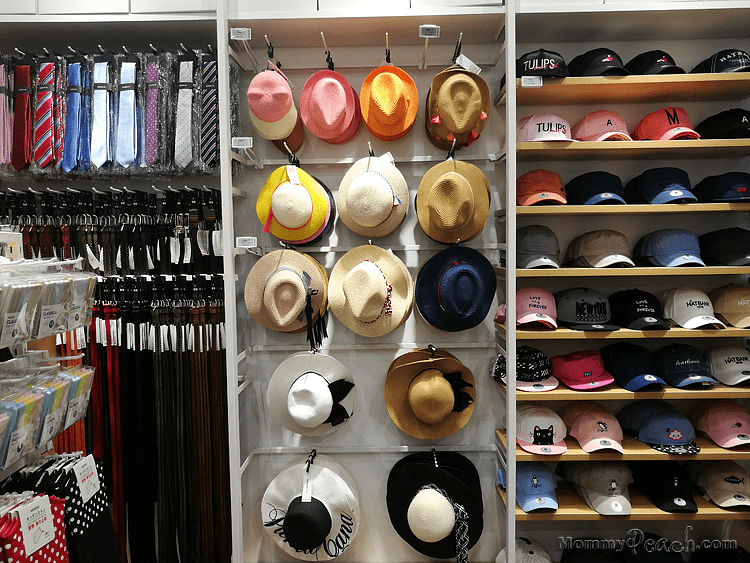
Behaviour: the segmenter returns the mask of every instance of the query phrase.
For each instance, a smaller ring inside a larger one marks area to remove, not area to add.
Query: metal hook
[[[452,143],[447,155],[446,160],[453,159],[455,156],[455,150],[456,140],[455,137],[452,141]]]
[[[314,462],[314,458],[315,458],[317,454],[317,449],[313,448],[305,463],[305,470],[308,474],[311,466]]]
[[[326,56],[327,54],[326,61],[327,65],[328,63],[328,70],[333,71],[334,71],[334,63],[329,49],[328,49],[324,34],[323,32],[320,32],[321,36],[324,45]]]
[[[123,44],[122,49],[125,54],[126,55],[130,55],[130,53],[128,49]]]
[[[455,47],[454,52],[452,59],[452,63],[457,63],[456,62],[461,53],[462,40],[463,32],[461,32],[458,40]]]
[[[152,51],[153,51],[154,55],[158,55],[158,50],[154,47],[153,43],[150,43],[148,44]]]
[[[25,55],[27,54],[16,47],[14,47],[14,50],[23,57],[27,56]]]
[[[390,64],[391,62],[389,44],[389,34],[387,31],[385,34],[386,49],[385,50],[385,59],[386,63]]]
[[[375,155],[370,141],[368,141],[368,149],[370,157],[374,157]]]
[[[431,356],[434,358],[436,351],[436,349],[434,345],[430,344],[428,344],[428,350],[431,352]]]
[[[437,449],[433,448],[431,450],[433,457],[434,464],[437,469],[439,467],[437,459],[437,455],[436,450]]]
[[[300,162],[298,158],[296,156],[290,149],[285,141],[284,140],[283,144],[289,154],[289,163],[297,167],[300,167]]]

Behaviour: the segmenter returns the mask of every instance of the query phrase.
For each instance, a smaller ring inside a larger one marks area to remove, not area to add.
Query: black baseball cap
[[[568,204],[584,205],[607,204],[625,204],[623,185],[619,177],[608,172],[600,171],[595,171],[582,174],[569,181],[565,188]]]
[[[516,73],[518,77],[527,76],[557,77],[565,77],[569,76],[567,66],[563,57],[558,53],[541,49],[527,53],[517,59],[516,67]]]
[[[656,461],[633,461],[629,463],[636,487],[648,497],[656,507],[665,512],[672,513],[697,513],[698,510],[692,495],[692,484],[687,471],[674,460]]]
[[[750,265],[750,230],[739,227],[730,227],[714,231],[699,236],[699,243],[703,260],[709,265],[744,266]]]
[[[684,74],[687,72],[682,68],[677,66],[675,61],[667,52],[660,50],[652,50],[638,55],[629,61],[624,67],[633,75],[677,74]]]
[[[568,68],[571,76],[623,76],[631,74],[623,65],[622,60],[615,52],[610,49],[604,48],[597,48],[577,56],[569,63]]]
[[[703,139],[731,139],[746,138],[750,137],[750,111],[740,108],[733,108],[719,113],[709,117],[702,121],[695,129]]]
[[[673,167],[659,167],[646,170],[628,182],[624,188],[625,198],[628,203],[641,203],[658,204],[692,202],[698,199],[691,191],[691,183],[688,175],[684,170]]]
[[[616,384],[629,391],[637,391],[649,385],[659,385],[666,386],[665,382],[656,375],[656,367],[652,355],[646,348],[626,341],[622,341],[605,347],[600,350],[600,354],[604,362],[605,369],[614,377]]]
[[[533,347],[525,345],[517,347],[516,355],[516,389],[524,391],[539,392],[555,389],[559,384],[558,380],[552,376],[551,361],[545,353]],[[491,366],[491,375],[499,383],[506,384],[507,370],[507,359],[500,353]]]
[[[744,51],[737,49],[726,49],[718,52],[698,64],[690,73],[718,73],[744,71],[750,71],[750,55]]]
[[[720,175],[710,176],[705,178],[695,186],[694,191],[700,202],[721,202],[744,201],[750,199],[750,173],[742,172],[728,172]]]
[[[669,325],[663,318],[663,309],[657,297],[650,293],[639,289],[631,289],[617,292],[608,297],[612,311],[612,322],[620,326],[636,330],[669,330]]]

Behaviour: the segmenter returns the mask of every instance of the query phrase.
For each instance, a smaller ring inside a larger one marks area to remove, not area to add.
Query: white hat
[[[730,460],[715,460],[710,462],[702,461],[693,461],[688,464],[687,468],[692,482],[706,493],[706,494],[714,503],[723,508],[730,508],[738,506],[750,506],[750,479],[746,470],[737,463]]]
[[[535,541],[524,538],[518,538],[515,543],[516,547],[515,558],[516,563],[553,563],[549,554],[540,544]],[[506,547],[504,547],[497,556],[495,563],[507,563]]]
[[[706,352],[705,357],[707,366],[710,373],[718,380],[727,385],[736,385],[750,379],[750,353],[743,347],[735,345],[723,345],[712,348]]]
[[[707,294],[697,289],[683,288],[676,288],[666,292],[662,300],[664,304],[664,318],[673,321],[680,326],[687,329],[695,329],[710,326],[721,329],[725,328],[725,324],[715,317],[712,303]]]
[[[516,430],[517,442],[522,449],[531,453],[546,455],[559,455],[568,450],[564,440],[567,432],[565,424],[557,414],[547,407],[535,404],[525,404],[519,406],[516,413]]]
[[[317,436],[328,434],[338,429],[354,412],[355,398],[353,378],[347,368],[337,360],[327,355],[318,353],[301,352],[291,356],[282,362],[275,371],[269,382],[266,398],[269,413],[274,420],[288,429],[299,434]]]
[[[564,477],[572,483],[573,487],[590,508],[603,515],[627,515],[631,513],[631,505],[628,490],[628,485],[633,482],[632,474],[628,466],[623,462],[599,462],[595,463],[571,463],[564,468]]]
[[[572,132],[570,124],[564,119],[555,115],[546,113],[533,115],[528,118],[524,118],[517,123],[517,141],[522,142],[545,141],[560,141],[577,142],[572,137]]]

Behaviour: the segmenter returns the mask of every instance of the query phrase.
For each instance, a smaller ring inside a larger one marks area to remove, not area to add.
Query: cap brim
[[[529,138],[527,142],[578,142],[577,140],[566,137],[560,134],[546,134],[533,138]]]
[[[719,329],[725,329],[727,326],[715,317],[707,315],[700,315],[678,324],[684,328],[689,329],[695,329],[709,325]]]
[[[700,453],[700,448],[695,441],[686,444],[674,445],[657,444],[647,443],[651,448],[664,453],[679,455],[694,455]]]
[[[737,385],[746,381],[750,380],[750,370],[744,370],[739,372],[724,373],[718,374],[711,374],[719,381],[724,384],[732,386]]]
[[[627,69],[622,66],[618,65],[613,65],[600,70],[595,76],[627,76],[631,74]]]
[[[550,316],[540,313],[529,313],[522,316],[517,319],[517,325],[520,325],[533,322],[537,322],[541,323],[550,328],[556,329],[558,325],[555,319]]]
[[[745,446],[750,444],[750,437],[746,434],[738,434],[736,435],[730,435],[717,439],[717,436],[709,436],[716,444],[723,448],[732,448],[741,446]],[[745,438],[741,438],[741,436],[745,436]]]
[[[519,255],[517,258],[517,267],[526,269],[539,268],[560,268],[559,262],[558,262],[546,255]]]
[[[593,196],[583,203],[586,205],[594,205],[602,203],[615,203],[626,204],[624,198],[617,194],[610,192],[602,192],[601,194],[597,194]],[[609,194],[605,198],[603,194]]]
[[[691,386],[691,385],[704,384],[716,385],[718,383],[710,374],[707,370],[697,370],[692,372],[682,374],[675,374],[671,377],[665,377],[669,384],[675,387],[680,388]]]
[[[632,137],[628,134],[626,132],[610,131],[599,136],[592,140],[595,142],[606,141],[633,141]]]
[[[558,376],[558,379],[569,388],[576,390],[584,390],[597,389],[605,386],[613,382],[614,378],[608,372],[604,371],[603,373],[588,381],[584,382],[568,382],[563,378]]]
[[[639,375],[632,378],[623,385],[621,382],[616,380],[618,385],[622,386],[626,390],[635,392],[649,385],[657,384],[666,387],[667,383],[662,379],[655,375],[649,374],[642,374],[644,375]]]
[[[564,440],[551,445],[538,445],[530,443],[517,439],[518,445],[524,450],[530,453],[544,455],[561,455],[567,451],[567,446]]]
[[[650,204],[664,204],[682,200],[697,201],[698,199],[690,190],[683,188],[678,189],[665,189],[648,198]]]
[[[621,453],[624,453],[623,447],[619,441],[597,437],[589,440],[581,440],[577,438],[582,450],[588,453],[596,451],[610,449],[615,450]]]
[[[612,516],[626,516],[631,514],[632,509],[630,500],[628,495],[604,495],[579,486],[579,488],[587,504],[591,508],[601,515]]]
[[[669,330],[670,326],[664,319],[653,317],[642,317],[635,320],[628,325],[627,328],[635,330]]]
[[[706,490],[706,493],[714,503],[723,508],[728,508],[740,506],[750,506],[750,498],[743,495],[737,495],[722,491],[713,491]]]
[[[588,323],[583,323],[560,321],[560,324],[573,330],[582,331],[607,332],[617,331],[621,328],[616,325],[610,324]]]
[[[556,509],[559,507],[556,499],[549,495],[522,495],[517,492],[516,499],[520,508],[526,513],[539,509]]]
[[[662,135],[658,140],[665,141],[681,139],[701,139],[700,135],[692,129],[685,127],[676,127],[669,130]]]
[[[664,512],[673,513],[697,513],[698,511],[696,504],[692,498],[673,497],[671,498],[663,496],[663,492],[661,492],[658,497],[655,495],[648,495],[656,507]],[[675,502],[679,499],[679,503]]]
[[[559,381],[555,377],[551,376],[550,377],[541,381],[532,382],[520,381],[516,380],[516,389],[519,390],[529,392],[541,392],[555,390],[559,385]]]
[[[603,268],[620,264],[624,264],[630,267],[634,267],[635,265],[631,258],[627,256],[619,254],[609,254],[607,255],[590,259],[585,257],[586,261],[596,268]]]
[[[562,204],[566,204],[567,201],[565,197],[557,193],[551,192],[536,192],[534,193],[517,197],[517,203],[522,206],[529,206],[541,202],[552,202]]]
[[[648,257],[654,260],[660,265],[664,267],[675,267],[689,265],[705,266],[704,262],[698,255],[688,253],[676,254],[656,256]]]

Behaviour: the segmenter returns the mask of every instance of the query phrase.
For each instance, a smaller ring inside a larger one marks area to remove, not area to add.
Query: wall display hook
[[[455,157],[455,150],[456,140],[455,137],[452,141],[451,146],[446,157],[446,160],[454,159]]]
[[[328,49],[326,40],[323,32],[321,30],[320,34],[324,45],[325,53],[327,55],[326,60],[327,65],[328,63],[328,70],[334,71],[334,63],[329,49]]]
[[[391,59],[389,45],[389,34],[387,31],[385,34],[386,49],[385,50],[385,61],[387,64],[391,64]]]
[[[288,146],[286,142],[282,142],[285,148],[289,154],[289,163],[297,167],[300,167],[300,161]]]
[[[368,141],[368,148],[369,156],[374,158],[375,154],[370,141]]]
[[[462,42],[463,32],[461,32],[458,40],[455,47],[454,52],[452,59],[452,63],[457,63],[456,62],[461,53]]]
[[[419,63],[419,64],[418,68],[422,70],[426,69],[427,67],[427,50],[429,41],[429,37],[428,36],[425,40],[422,58]]]

